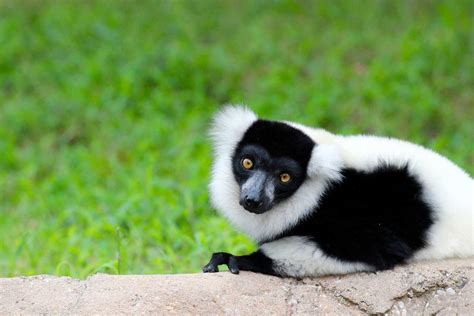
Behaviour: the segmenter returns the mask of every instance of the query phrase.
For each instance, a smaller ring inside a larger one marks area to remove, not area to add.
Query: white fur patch
[[[226,156],[226,158],[230,159],[238,143],[242,138],[247,129],[258,119],[255,113],[246,107],[244,106],[238,106],[227,105],[215,115],[210,132],[211,137],[214,143],[214,154],[216,158],[221,158],[222,156]]]
[[[336,146],[329,144],[321,144],[314,147],[307,169],[307,173],[309,177],[317,177],[321,179],[336,180],[340,180],[341,176],[340,172],[344,165],[341,157]]]
[[[310,241],[303,237],[297,236],[283,238],[272,242],[266,243],[261,246],[263,253],[274,261],[274,269],[283,276],[296,277],[317,276],[331,274],[344,274],[363,271],[374,271],[374,268],[364,263],[352,262],[347,262],[335,259],[326,255],[319,249],[315,243]]]

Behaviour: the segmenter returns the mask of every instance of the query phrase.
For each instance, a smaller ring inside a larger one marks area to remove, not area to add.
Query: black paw
[[[202,268],[202,271],[205,273],[211,273],[218,272],[219,270],[217,265],[210,262],[211,263],[209,263]]]
[[[218,253],[214,253],[211,258],[209,263],[203,267],[203,272],[206,273],[212,273],[217,272],[219,271],[218,266],[222,264],[224,264],[228,266],[230,272],[234,274],[238,274],[239,270],[237,261],[237,257],[234,256],[228,253],[220,252]]]

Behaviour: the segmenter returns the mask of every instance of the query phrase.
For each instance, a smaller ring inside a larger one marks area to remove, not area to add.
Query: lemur
[[[464,171],[448,159],[426,148],[398,139],[363,135],[343,136],[291,122],[259,119],[255,113],[243,106],[227,106],[215,116],[211,132],[214,148],[214,159],[210,189],[211,202],[231,223],[254,239],[259,245],[258,251],[245,256],[235,256],[225,252],[214,253],[209,263],[203,268],[203,272],[218,272],[218,265],[226,264],[231,272],[236,274],[243,270],[284,277],[303,277],[390,269],[397,265],[425,259],[438,259],[450,257],[465,257],[474,255],[473,223],[474,193],[474,180]]]

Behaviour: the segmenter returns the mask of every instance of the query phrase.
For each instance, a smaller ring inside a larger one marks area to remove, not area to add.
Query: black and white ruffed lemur
[[[290,122],[259,119],[250,109],[240,106],[227,106],[216,115],[211,132],[214,145],[214,161],[210,191],[212,204],[233,224],[258,242],[260,250],[248,255],[236,256],[223,252],[213,254],[209,263],[203,268],[203,272],[217,272],[219,264],[226,264],[233,274],[243,270],[285,277],[302,277],[390,269],[397,265],[417,260],[473,256],[474,252],[473,232],[474,180],[451,161],[428,149],[402,140],[365,135],[342,136]]]

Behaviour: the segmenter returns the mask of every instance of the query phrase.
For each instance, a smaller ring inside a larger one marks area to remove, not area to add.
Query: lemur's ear
[[[240,140],[242,139],[245,132],[258,118],[256,114],[247,107],[240,105],[226,105],[214,117],[212,126],[210,130],[210,135],[214,143],[214,149],[216,155],[226,154],[230,155],[233,151]]]
[[[312,150],[311,157],[308,164],[307,171],[307,175],[311,178],[315,177],[334,180],[340,180],[342,176],[341,176],[340,172],[343,166],[342,158],[336,146],[329,144],[316,144]]]

